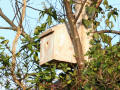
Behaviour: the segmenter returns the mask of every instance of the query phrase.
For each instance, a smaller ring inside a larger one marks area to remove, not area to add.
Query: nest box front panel
[[[53,59],[53,44],[54,46],[53,41],[53,36],[54,35],[50,34],[48,35],[43,38],[42,38],[40,42],[41,42],[40,47],[40,65],[44,64],[44,63],[48,62]]]

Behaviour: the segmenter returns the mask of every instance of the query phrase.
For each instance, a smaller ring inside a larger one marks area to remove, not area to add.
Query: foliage
[[[95,33],[93,36],[93,40],[90,42],[92,46],[88,52],[87,54],[91,60],[91,61],[86,63],[85,65],[85,69],[84,69],[82,74],[84,78],[84,82],[83,86],[85,90],[90,90],[88,89],[95,90],[107,90],[120,89],[120,80],[119,76],[120,76],[119,72],[120,60],[120,48],[119,44],[112,45],[112,41],[113,37],[108,34],[103,34],[105,33],[99,34]],[[98,15],[98,13],[99,13],[103,15],[103,18],[105,18],[105,23],[107,28],[108,27],[111,31],[114,26],[113,21],[112,19],[112,22],[110,18],[113,17],[113,18],[116,22],[116,18],[118,15],[117,9],[112,7],[113,6],[109,5],[107,0],[104,0],[103,5],[105,6],[107,13],[101,8],[96,11]],[[98,29],[96,28],[100,25],[100,21],[93,21],[94,25],[94,29]],[[89,9],[93,10],[90,8],[86,8],[87,10],[91,12]],[[88,26],[87,24],[88,22],[84,23],[82,23]],[[96,16],[98,16],[97,14]],[[88,14],[89,16],[89,13]]]
[[[36,26],[32,39],[28,37],[21,38],[21,44],[20,51],[16,54],[17,56],[17,65],[15,73],[16,73],[17,78],[24,81],[28,87],[28,89],[33,89],[33,88],[41,90],[47,90],[52,87],[52,85],[58,90],[75,90],[73,89],[80,90],[82,89],[87,90],[107,90],[120,89],[120,73],[119,75],[120,67],[120,46],[119,42],[116,44],[112,45],[112,36],[111,36],[107,34],[100,34],[94,33],[93,38],[90,43],[91,43],[91,47],[87,54],[91,60],[90,62],[85,62],[85,66],[83,70],[82,71],[82,75],[83,81],[81,82],[78,80],[79,76],[77,71],[78,69],[77,65],[75,65],[64,63],[48,63],[44,66],[40,66],[39,64],[40,46],[39,34],[46,30],[47,28],[52,26],[55,21],[59,23],[63,23],[66,19],[62,17],[61,17],[57,14],[57,10],[52,6],[50,6],[50,7],[40,11],[40,20],[45,17],[46,18],[44,22],[39,26]],[[90,6],[86,6],[86,13],[88,17],[87,19],[82,19],[82,24],[87,28],[91,28],[93,23],[94,30],[95,29],[96,31],[99,25],[100,27],[101,21],[100,21],[94,18],[99,18],[99,14],[100,15],[105,19],[105,23],[106,27],[104,28],[109,28],[111,31],[114,26],[113,20],[110,19],[113,18],[115,22],[118,16],[118,10],[110,5],[109,5],[107,0],[103,0],[103,4],[105,8],[100,7],[96,10],[95,5],[97,3],[94,3]],[[11,85],[11,80],[9,83],[9,78],[11,78],[10,74],[11,60],[11,54],[6,54],[6,50],[7,50],[11,53],[11,51],[9,45],[9,41],[4,38],[5,37],[0,37],[0,77],[4,78],[5,76],[6,80],[6,83],[1,82],[5,87],[9,89],[12,88]],[[70,0],[71,4],[74,4],[72,0]],[[16,88],[20,88],[20,87],[16,85]]]
[[[86,82],[84,86],[86,88],[98,89],[103,90],[108,90],[119,89],[120,87],[120,81],[119,83],[120,79],[119,77],[120,75],[119,70],[120,62],[119,64],[120,60],[120,49],[119,45],[115,45],[111,46],[110,43],[112,41],[108,42],[108,40],[104,41],[106,44],[107,45],[103,48],[102,49],[102,44],[100,43],[100,39],[98,38],[99,39],[94,38],[96,39],[91,42],[92,46],[89,52],[87,53],[92,60],[90,62],[86,63],[86,66],[84,71],[83,72],[83,76],[86,77],[86,79],[85,77]],[[97,36],[101,37],[100,35]],[[102,37],[101,39],[103,40]]]

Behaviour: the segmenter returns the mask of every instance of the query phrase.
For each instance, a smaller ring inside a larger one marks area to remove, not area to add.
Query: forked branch
[[[83,63],[84,57],[82,47],[82,43],[81,45],[80,39],[76,25],[74,16],[72,12],[72,7],[71,9],[69,1],[65,0],[64,0],[65,10],[66,8],[66,13],[68,21],[70,27],[69,32],[71,33],[69,33],[71,40],[72,41],[75,53],[75,57],[78,65],[78,74],[80,77],[79,76],[79,81],[82,81],[81,73],[81,69],[82,70],[84,66]]]
[[[87,1],[88,0],[84,0],[82,4],[81,2],[81,7],[78,13],[78,14],[75,19],[75,23],[76,23],[81,14],[84,7]],[[103,0],[97,0],[96,7],[97,9],[99,7]]]
[[[14,72],[15,72],[16,62],[16,49],[18,40],[22,32],[22,23],[24,19],[25,15],[26,5],[26,0],[23,0],[24,5],[23,6],[22,11],[21,20],[19,22],[19,26],[17,28],[17,33],[13,41],[12,50],[12,63],[11,70],[11,74],[15,83],[16,83],[24,90],[26,90],[26,87],[22,81],[18,80]]]
[[[2,11],[0,7],[0,16],[11,26],[10,29],[14,30],[12,31],[17,31],[17,26],[5,15]],[[29,36],[27,37],[31,38],[23,29],[21,35],[24,37]],[[5,29],[7,28],[3,28],[1,27],[0,29]]]
[[[80,15],[81,14],[85,4],[87,1],[88,0],[84,0],[78,13],[78,14],[75,19],[75,23],[76,23]]]

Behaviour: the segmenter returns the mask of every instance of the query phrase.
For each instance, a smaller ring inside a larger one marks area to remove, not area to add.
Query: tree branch
[[[15,72],[16,62],[16,49],[17,43],[19,38],[22,33],[21,27],[22,29],[21,25],[22,27],[22,23],[24,19],[26,7],[26,0],[23,0],[24,5],[23,6],[21,20],[19,22],[19,26],[17,28],[17,33],[13,41],[12,50],[12,60],[11,73],[13,79],[15,83],[16,83],[24,90],[26,90],[26,85],[25,87],[24,83],[17,79],[17,78],[14,72]]]
[[[17,26],[2,11],[0,7],[0,15],[12,28],[9,28],[15,31],[17,31]],[[21,34],[24,37],[28,36],[31,39],[31,37],[24,30],[22,30],[22,34]],[[22,28],[23,29],[23,28]]]
[[[0,15],[7,23],[13,27],[17,28],[15,24],[6,16],[4,14],[1,9],[0,7]]]
[[[16,30],[16,28],[10,27],[0,27],[0,29],[7,29]]]
[[[97,9],[99,7],[103,0],[98,0],[96,6]]]
[[[75,19],[75,23],[76,23],[80,15],[81,14],[86,2],[87,2],[87,0],[83,0],[85,1],[81,4],[81,7],[78,13],[78,14]],[[102,2],[104,0],[97,0],[96,8],[98,8]]]
[[[83,67],[83,63],[84,57],[82,47],[82,43],[81,45],[80,39],[76,25],[74,16],[72,12],[72,7],[71,9],[69,1],[65,0],[63,0],[65,6],[67,18],[69,23],[70,28],[69,31],[71,33],[69,33],[71,40],[72,41],[75,53],[76,62],[77,62],[78,66],[78,70],[79,74],[82,72],[80,71]]]
[[[29,8],[30,8],[36,11],[42,11],[38,9],[30,6],[28,5],[25,6]],[[19,0],[18,3],[22,4],[23,5]]]
[[[87,1],[88,0],[84,0],[84,2],[83,2],[79,11],[78,14],[75,19],[75,23],[76,23],[80,15],[81,14],[85,4]]]
[[[98,31],[94,31],[93,33],[100,33],[98,34],[103,33],[111,33],[120,35],[120,31],[112,30],[102,30]]]

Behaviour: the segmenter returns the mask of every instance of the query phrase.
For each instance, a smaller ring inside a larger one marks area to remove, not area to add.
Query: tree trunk
[[[86,28],[85,27],[82,23],[82,19],[88,19],[88,17],[85,11],[85,8],[86,4],[90,4],[91,3],[90,0],[87,0],[85,4],[79,17],[76,23],[77,29],[79,34],[80,40],[80,41],[82,45],[83,54],[85,55],[87,51],[88,51],[90,47],[90,43],[89,43],[92,38],[92,35],[87,35],[87,34],[90,30],[94,30],[91,28],[88,29]],[[75,7],[75,16],[76,18],[78,14],[82,5],[80,4],[76,4]],[[84,59],[88,61],[89,61],[89,60],[88,56],[84,56]],[[76,2],[81,3],[81,1],[80,0],[76,0]]]
[[[82,46],[80,40],[78,31],[76,26],[75,19],[74,15],[73,14],[72,9],[70,5],[70,2],[66,0],[64,0],[65,10],[66,8],[66,13],[69,25],[70,29],[69,27],[69,33],[71,40],[72,41],[75,53],[75,57],[78,65],[78,68],[79,74],[83,66],[83,63],[82,63],[84,59],[82,48]]]
[[[81,3],[83,4],[76,4],[75,7],[76,8],[75,15],[73,14],[72,9],[70,5],[70,2],[66,0],[64,0],[65,10],[66,8],[66,13],[68,21],[70,27],[69,32],[70,37],[73,44],[74,49],[75,53],[75,57],[78,65],[78,82],[83,82],[82,76],[80,75],[82,75],[82,71],[84,68],[84,60],[85,60],[89,61],[88,56],[84,56],[89,49],[90,47],[89,41],[90,43],[91,36],[88,36],[87,33],[88,32],[90,31],[84,27],[82,23],[82,19],[86,19],[88,18],[85,12],[85,6],[87,2],[87,0],[85,0]],[[78,86],[80,86],[80,83],[78,83]],[[80,0],[76,0],[77,2]]]

